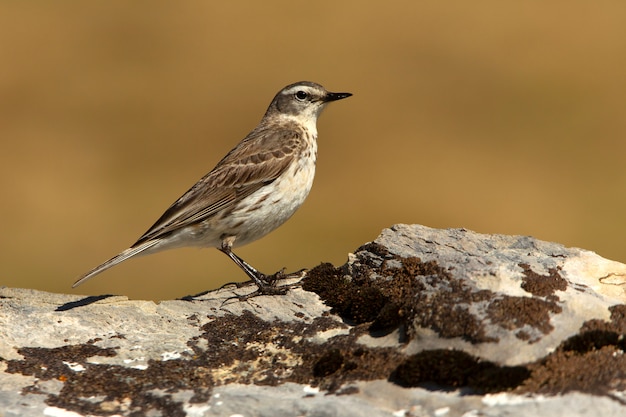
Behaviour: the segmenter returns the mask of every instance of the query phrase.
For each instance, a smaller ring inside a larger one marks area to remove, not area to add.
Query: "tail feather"
[[[161,241],[157,239],[145,242],[137,246],[127,249],[84,274],[71,286],[74,288],[100,273],[118,264],[151,248]]]

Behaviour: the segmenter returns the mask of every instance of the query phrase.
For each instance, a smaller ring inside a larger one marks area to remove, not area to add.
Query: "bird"
[[[248,277],[257,287],[254,295],[278,294],[287,291],[276,288],[276,280],[285,277],[284,269],[272,275],[264,275],[234,253],[232,249],[257,240],[271,232],[288,220],[303,203],[310,192],[314,178],[317,154],[317,119],[327,104],[353,96],[348,92],[335,93],[314,82],[302,81],[287,85],[277,93],[257,126],[217,163],[215,167],[172,204],[154,224],[130,247],[80,276],[72,286],[74,288],[100,273],[133,257],[181,247],[215,247],[228,256]]]

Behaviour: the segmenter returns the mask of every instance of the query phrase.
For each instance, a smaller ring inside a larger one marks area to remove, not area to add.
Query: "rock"
[[[484,235],[461,229],[438,230],[416,225],[396,225],[350,255],[345,266],[319,265],[284,296],[264,296],[242,301],[228,297],[250,293],[253,287],[223,289],[180,300],[159,302],[132,301],[120,296],[77,296],[8,288],[0,288],[0,410],[4,416],[78,415],[116,415],[211,416],[215,415],[274,416],[312,415],[323,416],[516,416],[539,415],[545,416],[622,415],[626,412],[626,339],[626,266],[590,252],[519,236]]]

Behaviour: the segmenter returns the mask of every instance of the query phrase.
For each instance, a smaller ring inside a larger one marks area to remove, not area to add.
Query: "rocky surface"
[[[243,302],[229,297],[253,291],[254,287],[228,288],[192,297],[160,302],[132,301],[120,296],[77,296],[9,288],[0,288],[0,414],[4,416],[141,415],[186,416],[239,415],[248,416],[499,416],[624,415],[626,411],[626,265],[601,258],[596,253],[520,236],[483,235],[462,229],[438,230],[416,225],[396,225],[356,251],[344,266],[319,265],[284,296],[261,296]]]

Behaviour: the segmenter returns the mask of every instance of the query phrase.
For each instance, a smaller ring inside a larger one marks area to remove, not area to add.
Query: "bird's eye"
[[[305,91],[299,90],[301,91],[297,91],[295,95],[296,99],[300,100],[301,101],[305,100],[308,96],[308,95]]]

